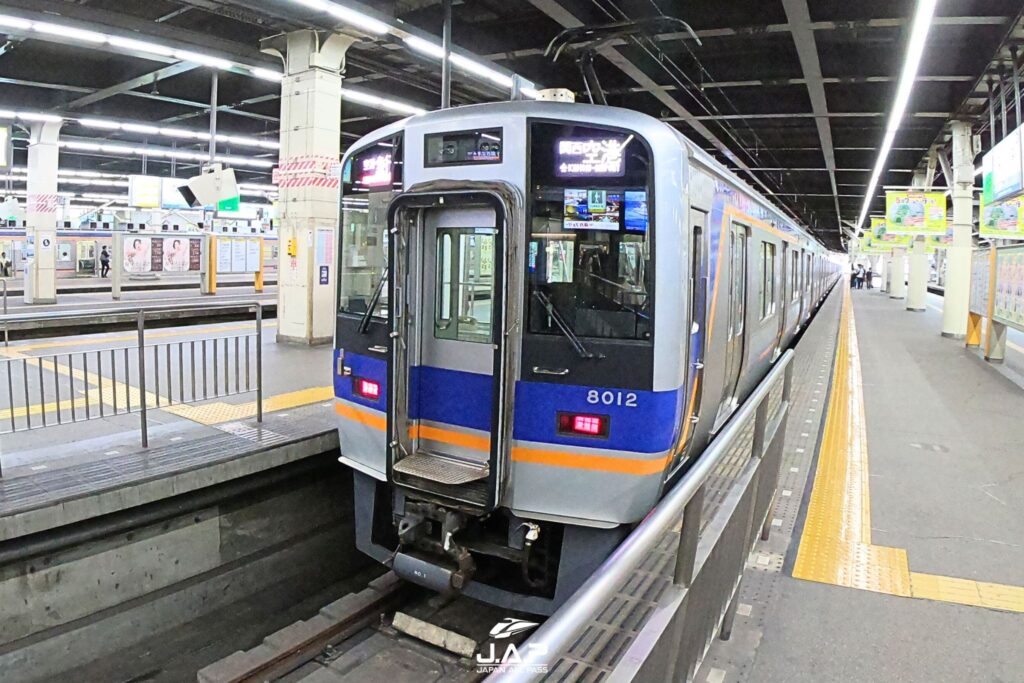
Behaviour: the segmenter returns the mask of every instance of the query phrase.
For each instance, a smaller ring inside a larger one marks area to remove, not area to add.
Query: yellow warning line
[[[1024,588],[951,577],[911,572],[906,549],[875,545],[871,541],[870,505],[866,431],[860,361],[849,289],[844,294],[839,336],[828,409],[819,455],[819,461],[793,574],[795,578],[895,595],[1024,613]]]
[[[214,402],[198,405],[181,404],[164,408],[163,411],[206,425],[213,425],[252,417],[256,415],[256,402],[233,404],[222,402]],[[321,386],[294,391],[269,397],[264,400],[264,412],[271,412],[303,406],[332,399],[334,395],[333,386]]]

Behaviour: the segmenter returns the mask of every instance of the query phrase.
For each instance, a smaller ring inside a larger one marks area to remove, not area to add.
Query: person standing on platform
[[[110,255],[105,245],[100,252],[101,277],[105,278],[108,277],[110,269]]]
[[[865,276],[866,280],[866,286],[868,290],[873,289],[873,280],[874,274],[870,266],[866,270]]]
[[[850,289],[856,289],[857,285],[858,271],[858,266],[854,264],[851,268],[850,281]]]
[[[12,265],[5,252],[0,252],[0,277],[11,277],[11,267]]]

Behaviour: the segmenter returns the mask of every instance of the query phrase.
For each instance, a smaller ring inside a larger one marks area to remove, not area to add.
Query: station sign
[[[912,191],[886,191],[886,234],[897,235],[945,235],[947,230],[947,213],[946,208],[947,198],[944,192],[927,192],[911,190]]]
[[[585,177],[622,177],[625,172],[625,149],[632,140],[634,136],[616,136],[599,138],[560,138],[556,141],[555,158],[555,176],[564,178]]]
[[[987,205],[1020,194],[1024,187],[1024,169],[1022,161],[1022,134],[1019,128],[1009,134],[992,148],[982,159],[982,199]]]

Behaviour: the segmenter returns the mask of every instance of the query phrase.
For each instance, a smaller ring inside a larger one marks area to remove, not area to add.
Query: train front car
[[[688,263],[680,231],[686,224],[686,153],[671,128],[637,112],[584,105],[515,102],[458,108],[414,117],[356,144],[344,162],[335,381],[343,461],[355,470],[358,546],[408,579],[439,590],[457,590],[492,603],[547,614],[571,594],[656,501],[679,448],[686,380]]]

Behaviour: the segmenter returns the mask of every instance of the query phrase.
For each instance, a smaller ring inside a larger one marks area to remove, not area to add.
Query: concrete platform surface
[[[926,313],[905,312],[905,304],[875,290],[849,291],[839,331],[826,411],[808,427],[822,431],[810,485],[791,494],[804,497],[793,542],[786,549],[783,570],[767,591],[745,594],[730,643],[715,642],[697,681],[910,681],[1021,680],[1024,658],[1024,479],[1019,445],[1024,439],[1024,390],[1000,369],[989,365],[960,342],[941,337],[941,300],[931,296]]]

